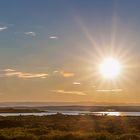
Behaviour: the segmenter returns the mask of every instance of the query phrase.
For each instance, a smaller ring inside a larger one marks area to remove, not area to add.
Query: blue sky
[[[0,9],[0,53],[1,87],[0,93],[1,101],[17,101],[15,100],[24,101],[87,101],[89,100],[97,102],[110,102],[111,99],[118,102],[140,102],[139,93],[140,89],[136,83],[140,81],[140,77],[138,76],[139,66],[138,59],[139,61],[139,40],[140,30],[139,26],[140,22],[140,8],[139,10],[140,0],[59,0],[11,0],[13,1],[5,0],[1,0]],[[109,55],[112,48],[114,52],[114,56],[122,57],[123,61],[126,59],[125,64],[130,66],[126,73],[126,77],[132,81],[136,87],[133,95],[132,96],[133,87],[130,83],[123,80],[119,83],[117,82],[116,86],[111,87],[111,89],[122,89],[123,93],[107,95],[104,93],[95,92],[104,89],[105,86],[101,87],[99,86],[100,76],[95,76],[94,74],[96,70],[95,65],[100,59],[100,54]]]

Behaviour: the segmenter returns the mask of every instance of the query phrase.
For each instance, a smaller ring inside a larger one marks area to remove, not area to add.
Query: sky
[[[11,0],[0,0],[0,11],[0,102],[65,102],[96,102],[119,103],[140,103],[140,61],[139,63],[140,57],[139,53],[140,51],[140,17],[139,0],[29,0]],[[121,76],[116,79],[110,80],[104,79],[99,72],[98,66],[104,58],[110,57],[111,56],[116,58],[121,63],[123,68],[121,74]]]

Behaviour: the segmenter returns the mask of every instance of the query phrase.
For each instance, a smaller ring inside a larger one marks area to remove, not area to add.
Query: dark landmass
[[[0,106],[3,107],[9,107],[24,106],[34,107],[37,106],[140,106],[140,103],[116,103],[100,102],[92,102],[88,101],[90,102],[0,102]]]
[[[93,112],[96,111],[94,112],[98,111],[96,112],[101,111],[111,111],[126,112],[140,112],[140,106],[39,106],[31,107],[25,106],[22,106],[18,107],[12,107],[16,109],[17,109],[21,110],[19,109],[39,110],[46,111],[50,110],[61,111],[91,111]]]
[[[0,117],[0,140],[140,140],[140,117],[124,117],[102,116],[93,116],[87,115],[81,116],[79,115],[75,116],[56,114],[58,115],[42,116],[20,116],[12,117],[14,116],[8,117]]]
[[[37,109],[46,110],[58,110],[58,111],[60,110],[65,111],[63,110],[72,111],[94,111],[92,112],[96,111],[94,112],[98,111],[96,112],[101,111],[111,111],[126,112],[140,112],[140,106],[45,106],[43,107],[36,107]]]
[[[44,112],[38,109],[33,109],[29,108],[31,109],[27,108],[0,108],[0,113],[37,113]]]
[[[106,111],[110,111],[127,112],[140,112],[140,106],[38,106],[34,107],[22,106],[19,106],[15,107],[10,107],[12,108],[6,107],[0,107],[0,113],[34,113],[45,112],[50,110],[54,110],[59,112],[60,111],[88,111],[95,112]]]

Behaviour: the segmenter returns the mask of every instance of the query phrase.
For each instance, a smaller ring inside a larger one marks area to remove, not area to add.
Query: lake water
[[[26,116],[32,115],[37,116],[54,115],[58,113],[60,113],[64,115],[87,115],[85,114],[91,115],[95,115],[100,116],[104,115],[111,116],[140,116],[140,112],[98,112],[82,111],[60,111],[56,110],[58,111],[52,110],[47,111],[49,112],[34,113],[0,113],[0,116],[17,116],[21,115]]]

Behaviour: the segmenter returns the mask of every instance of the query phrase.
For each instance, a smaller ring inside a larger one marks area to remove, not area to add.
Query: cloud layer
[[[8,27],[6,26],[2,26],[4,27],[0,27],[0,31],[2,31],[8,29]]]
[[[64,77],[73,77],[75,74],[71,72],[67,72],[61,71],[60,74]]]
[[[24,34],[30,36],[34,36],[32,37],[36,36],[36,33],[34,32],[25,32]]]
[[[51,36],[48,38],[53,39],[58,39],[58,37],[56,36]]]
[[[58,77],[56,76],[60,77],[60,76],[65,78],[69,78],[74,76],[75,74],[71,72],[57,71],[53,71],[53,75],[46,73],[33,73],[20,71],[10,68],[6,68],[8,69],[1,70],[5,73],[0,73],[0,76],[3,77],[11,77],[26,78],[46,78],[49,76],[47,75]],[[75,82],[72,84],[79,84],[81,83]]]
[[[48,74],[46,73],[29,73],[13,70],[15,69],[5,69],[4,72],[5,72],[4,75],[6,77],[11,77],[24,78],[47,78]]]
[[[73,82],[74,85],[80,85],[82,83],[78,82]]]
[[[120,89],[98,89],[95,91],[100,92],[120,92],[124,90]]]
[[[76,76],[74,75],[76,74],[72,72],[68,72],[60,70],[61,71],[56,70],[54,72],[53,70],[53,75],[56,76],[61,76],[67,78]]]
[[[86,95],[86,94],[80,91],[71,91],[59,90],[52,90],[52,92],[65,94],[71,94],[82,95]]]

